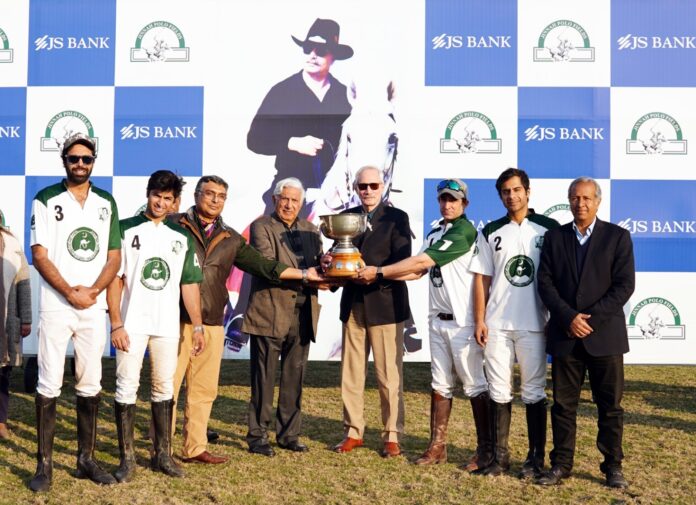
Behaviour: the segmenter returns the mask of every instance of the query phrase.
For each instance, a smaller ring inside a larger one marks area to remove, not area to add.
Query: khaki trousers
[[[380,397],[382,422],[384,426],[382,437],[384,441],[399,442],[404,430],[403,377],[402,373],[403,353],[403,323],[367,326],[364,313],[364,304],[356,303],[352,307],[348,322],[343,324],[341,381],[341,389],[344,411],[344,431],[346,436],[358,439],[363,439],[365,426],[364,413],[364,391],[369,354],[372,350]]]
[[[182,324],[176,372],[174,378],[174,393],[175,407],[178,400],[180,390],[184,377],[186,381],[186,392],[184,413],[182,457],[187,458],[195,457],[205,451],[207,447],[207,427],[211,412],[213,403],[217,395],[221,362],[224,345],[224,328],[220,326],[212,326],[204,325],[205,347],[203,353],[195,357],[191,357],[193,328],[191,324]],[[172,418],[172,432],[174,432],[176,416]]]

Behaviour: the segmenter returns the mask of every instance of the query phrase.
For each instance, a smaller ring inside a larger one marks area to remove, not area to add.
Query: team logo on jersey
[[[533,48],[533,61],[538,62],[595,62],[595,48],[591,47],[588,34],[582,26],[571,20],[557,20],[546,26],[539,36],[538,45]]]
[[[109,209],[105,207],[101,207],[98,212],[100,221],[107,221],[109,218]]]
[[[629,316],[627,328],[629,339],[648,340],[685,340],[685,325],[682,324],[679,312],[671,302],[661,297],[651,297],[643,300],[634,307]]]
[[[166,261],[158,257],[147,259],[141,271],[140,282],[148,289],[156,291],[162,290],[166,285],[170,277],[170,269]]]
[[[52,117],[46,126],[44,137],[41,137],[41,143],[40,147],[41,151],[52,151],[54,152],[61,151],[65,140],[76,133],[82,133],[87,135],[95,141],[95,145],[98,149],[98,139],[94,134],[94,129],[90,120],[83,114],[77,111],[71,110],[66,110],[58,113]]]
[[[651,112],[640,117],[632,127],[630,139],[626,139],[626,154],[652,154],[687,155],[687,140],[683,138],[683,131],[676,119],[666,113],[658,112]]]
[[[0,63],[13,63],[13,49],[10,47],[8,38],[5,32],[0,27]]]
[[[183,249],[183,243],[179,240],[174,240],[176,241],[172,241],[171,246],[172,244],[172,252],[178,255]]]
[[[430,268],[429,277],[432,284],[435,288],[439,288],[443,286],[443,280],[441,272],[441,268],[437,265]]]
[[[524,255],[516,255],[507,262],[504,269],[505,275],[508,281],[515,287],[524,287],[532,283],[535,273],[535,267],[532,259]]]
[[[67,242],[67,247],[71,256],[79,261],[88,262],[94,259],[97,255],[99,251],[99,242],[98,235],[91,229],[87,227],[80,227],[73,231],[69,236]]]
[[[454,116],[447,124],[444,138],[440,138],[440,152],[466,154],[470,153],[481,154],[500,154],[502,150],[502,139],[497,138],[497,132],[494,122],[484,114],[474,111],[465,111]]]
[[[154,21],[143,27],[136,37],[135,47],[131,48],[130,62],[189,62],[189,47],[186,47],[184,36],[177,26],[167,21]]]

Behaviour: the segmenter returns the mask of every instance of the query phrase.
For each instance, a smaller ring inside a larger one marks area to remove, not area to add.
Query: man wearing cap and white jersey
[[[521,478],[539,477],[544,464],[547,420],[546,383],[546,359],[544,329],[549,314],[536,291],[536,277],[545,231],[560,226],[555,220],[535,213],[528,206],[530,191],[529,177],[522,169],[510,168],[501,173],[496,182],[496,190],[507,212],[505,216],[486,225],[478,236],[476,249],[470,267],[475,274],[475,319],[477,340],[483,346],[489,385],[491,430],[494,442],[494,457],[490,465],[474,473],[497,476],[508,470],[510,460],[508,443],[511,414],[513,366],[516,358],[520,367],[522,400],[526,408],[529,450],[520,474]]]
[[[61,391],[66,350],[71,339],[74,345],[77,406],[77,423],[78,445],[77,478],[88,478],[99,484],[114,484],[116,479],[99,467],[93,456],[95,445],[98,407],[100,402],[101,361],[106,342],[105,297],[104,291],[119,269],[121,241],[116,203],[109,193],[92,185],[90,179],[96,157],[96,146],[93,139],[79,133],[66,138],[60,154],[66,173],[65,179],[38,192],[32,203],[31,240],[33,263],[40,275],[38,346],[38,363],[39,371],[36,401],[38,441],[37,470],[29,485],[34,492],[47,491],[52,483],[52,455],[56,416],[56,400]]]
[[[437,197],[442,218],[428,234],[419,254],[393,264],[380,267],[369,266],[359,271],[358,277],[371,284],[380,272],[385,279],[398,280],[416,279],[429,272],[430,286],[429,328],[432,378],[431,411],[431,438],[429,446],[416,463],[422,465],[447,462],[446,435],[457,374],[462,382],[466,396],[470,398],[477,435],[477,451],[464,468],[471,472],[490,463],[492,451],[488,417],[488,386],[483,368],[483,351],[476,341],[474,334],[473,299],[473,277],[468,268],[473,253],[477,232],[464,213],[469,201],[467,184],[458,179],[445,179],[437,185]]]

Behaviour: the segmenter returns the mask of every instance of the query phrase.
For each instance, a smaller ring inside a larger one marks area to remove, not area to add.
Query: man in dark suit
[[[551,410],[554,448],[550,454],[552,469],[536,481],[542,485],[555,485],[570,475],[573,464],[576,434],[576,417],[581,387],[587,371],[598,412],[598,426],[597,447],[604,457],[599,469],[606,475],[606,485],[615,488],[627,488],[628,484],[622,473],[622,458],[623,410],[621,403],[624,387],[623,354],[629,351],[623,307],[628,301],[635,288],[635,272],[632,242],[628,231],[595,217],[601,201],[601,189],[596,181],[588,177],[580,177],[570,184],[568,195],[574,221],[547,233],[544,240],[538,276],[538,291],[551,315],[547,328],[547,352],[553,356],[552,372],[554,405]]]
[[[383,458],[401,455],[400,442],[404,420],[402,363],[403,359],[403,326],[410,313],[406,282],[385,280],[379,267],[377,273],[378,280],[368,285],[349,282],[343,289],[340,307],[340,318],[343,323],[341,389],[344,408],[344,440],[333,449],[337,452],[349,452],[356,447],[362,446],[365,426],[364,415],[364,389],[368,356],[372,350],[381,403],[381,414],[384,427],[382,434],[384,445],[382,452]],[[366,264],[378,267],[395,263],[411,256],[411,233],[408,216],[404,211],[382,204],[383,181],[379,169],[366,165],[357,171],[354,186],[363,205],[348,209],[344,212],[367,214],[368,228],[364,233],[354,238],[353,243],[359,249]]]
[[[253,277],[250,298],[242,330],[250,335],[251,398],[249,408],[247,440],[250,452],[270,456],[275,455],[266,435],[272,423],[272,408],[277,365],[279,356],[281,361],[281,378],[276,420],[276,441],[281,448],[296,452],[306,452],[309,448],[300,442],[302,385],[311,341],[315,340],[320,307],[317,298],[317,288],[309,285],[304,275],[302,281],[288,281],[278,285],[260,277]],[[321,239],[318,229],[306,220],[297,218],[304,200],[304,188],[298,178],[287,178],[277,182],[273,197],[275,211],[269,216],[263,216],[252,223],[250,231],[250,243],[268,259],[275,260],[307,272],[308,268],[318,266],[321,253]]]

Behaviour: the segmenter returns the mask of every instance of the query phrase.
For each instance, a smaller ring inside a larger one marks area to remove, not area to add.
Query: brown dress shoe
[[[363,439],[357,439],[349,437],[346,437],[338,444],[332,449],[338,453],[346,453],[351,451],[355,448],[363,446]]]
[[[228,461],[227,457],[213,455],[207,451],[204,451],[196,456],[189,458],[185,458],[182,460],[186,463],[191,463],[214,464],[220,464],[224,463]]]
[[[389,458],[398,456],[402,454],[399,443],[397,442],[388,442],[390,441],[384,443],[384,447],[380,455],[385,458]]]

